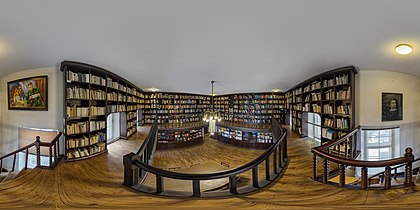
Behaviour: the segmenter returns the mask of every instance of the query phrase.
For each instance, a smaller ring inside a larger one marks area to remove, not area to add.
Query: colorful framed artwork
[[[382,121],[391,121],[402,120],[403,118],[403,94],[397,93],[382,93]]]
[[[7,83],[8,91],[8,110],[31,110],[48,111],[48,76],[38,76],[36,77],[26,78],[13,81]]]

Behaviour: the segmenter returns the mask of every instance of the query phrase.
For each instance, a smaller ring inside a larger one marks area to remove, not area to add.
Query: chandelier
[[[214,81],[211,81],[212,90],[211,101],[211,110],[209,110],[205,111],[203,117],[203,121],[205,121],[209,123],[209,131],[211,135],[214,135],[215,131],[215,127],[216,121],[221,121],[221,115],[219,111],[214,111]]]

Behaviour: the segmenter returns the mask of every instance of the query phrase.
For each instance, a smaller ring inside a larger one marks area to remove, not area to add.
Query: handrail
[[[280,139],[277,140],[275,144],[258,157],[250,162],[244,165],[231,169],[223,171],[211,173],[201,174],[194,173],[194,174],[174,172],[157,168],[141,162],[137,160],[133,161],[133,164],[143,168],[147,171],[155,174],[159,174],[162,176],[175,179],[188,180],[204,180],[224,178],[233,175],[239,174],[249,170],[266,160],[276,148],[276,146],[286,140],[286,132],[284,132]]]
[[[316,151],[320,151],[330,147],[335,146],[343,142],[347,139],[351,137],[358,132],[359,132],[360,128],[360,126],[358,126],[350,132],[344,136],[336,140],[332,141],[329,142],[323,145],[313,148],[312,150]]]
[[[124,156],[124,185],[131,187],[144,192],[151,192],[143,188],[138,179],[144,179],[146,172],[148,172],[156,175],[156,194],[160,194],[164,191],[163,184],[163,177],[181,180],[192,180],[192,190],[193,196],[199,197],[203,195],[200,189],[200,181],[224,178],[229,178],[229,189],[228,194],[238,194],[239,190],[243,193],[254,191],[269,184],[279,176],[282,174],[288,162],[287,149],[287,134],[286,129],[280,127],[280,125],[274,117],[272,117],[273,134],[275,141],[273,145],[258,157],[248,163],[233,169],[218,172],[201,174],[182,173],[164,170],[151,166],[145,157],[150,154],[150,148],[151,142],[155,143],[157,131],[155,127],[152,128],[141,148],[137,154],[131,153]],[[252,187],[247,187],[237,188],[236,181],[237,175],[250,170],[252,170]],[[265,181],[258,181],[258,165],[265,161]],[[176,196],[183,195],[186,193],[175,192]],[[271,166],[270,162],[272,157],[273,163]],[[215,194],[220,195],[220,193]]]
[[[395,170],[399,167],[405,166],[405,179],[404,186],[409,186],[413,185],[412,178],[412,163],[414,162],[414,158],[411,148],[407,148],[403,157],[386,160],[376,161],[371,161],[357,160],[355,159],[358,153],[355,146],[357,143],[358,135],[361,130],[361,126],[358,126],[348,134],[338,139],[321,146],[313,148],[311,151],[314,155],[313,160],[313,179],[319,181],[317,174],[317,157],[323,158],[323,167],[324,167],[322,179],[322,183],[328,183],[330,171],[330,161],[339,164],[339,176],[340,174],[339,187],[345,187],[345,168],[349,166],[358,167],[362,167],[361,184],[361,189],[367,189],[371,179],[375,176],[382,174],[385,174],[385,182],[384,189],[391,189],[391,170]],[[376,167],[385,167],[385,171],[374,175],[368,178],[368,168],[373,168]],[[341,154],[341,147],[345,146],[344,157]],[[334,154],[334,150],[338,147],[338,154]],[[399,165],[392,168],[390,167],[397,165]]]
[[[3,159],[15,154],[23,151],[24,150],[29,149],[34,146],[35,146],[35,142],[34,142],[30,144],[28,144],[28,145],[14,151],[4,155],[0,157],[0,159]]]
[[[371,177],[368,177],[369,180],[377,176],[382,175],[387,171],[384,171],[386,170],[382,171],[370,176]],[[400,164],[400,165],[393,167],[390,169],[391,171],[402,167],[406,165],[404,164]],[[420,159],[420,158],[418,158],[414,160],[413,163],[419,161]],[[394,173],[394,176],[396,180],[396,170]]]
[[[3,171],[3,160],[8,157],[13,156],[13,162],[12,166],[11,171],[15,170],[17,155],[19,153],[25,151],[26,155],[25,162],[25,167],[23,168],[27,169],[28,167],[28,161],[29,149],[33,147],[37,148],[36,149],[36,155],[37,163],[36,167],[43,167],[45,166],[41,166],[41,147],[48,147],[49,149],[49,153],[50,165],[46,167],[51,169],[55,167],[61,157],[59,153],[60,150],[59,141],[60,136],[61,138],[62,132],[59,132],[51,142],[41,142],[40,136],[36,136],[36,140],[34,142],[27,145],[14,151],[0,157],[0,175]],[[52,160],[53,158],[54,156],[54,161]]]

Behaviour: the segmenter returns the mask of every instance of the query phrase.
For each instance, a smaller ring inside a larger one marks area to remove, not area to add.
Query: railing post
[[[367,189],[367,176],[368,172],[367,167],[362,167],[361,173],[362,171],[361,178],[361,188],[362,190]]]
[[[253,187],[258,188],[259,186],[258,181],[259,183],[258,176],[258,165],[256,165],[256,166],[252,168],[252,177]]]
[[[384,189],[390,189],[391,187],[391,168],[390,166],[386,166],[385,169],[385,182]]]
[[[237,194],[237,186],[236,179],[236,175],[231,175],[233,176],[229,176],[229,189],[230,193],[235,194]]]
[[[407,186],[413,186],[414,184],[412,180],[412,164],[414,161],[414,155],[412,153],[413,149],[409,147],[404,151],[406,152],[404,156],[406,160],[405,175],[405,180],[404,185]]]
[[[40,167],[41,163],[40,150],[40,142],[41,144],[40,137],[38,136],[36,136],[35,146],[36,148],[36,153],[37,167]]]
[[[345,186],[345,165],[343,164],[339,164],[340,170],[340,178],[339,187],[341,187],[341,188]]]
[[[156,173],[156,193],[162,193],[164,189],[164,185],[162,176],[161,175],[157,175]]]
[[[315,180],[317,177],[317,157],[315,153],[313,155],[313,179]]]
[[[200,181],[201,180],[192,180],[193,188],[193,197],[199,197],[201,196]]]
[[[137,158],[137,155],[133,153],[129,153],[129,154],[123,156],[124,174],[124,185],[130,187],[136,184],[138,184],[138,167],[132,164],[132,161]]]
[[[270,157],[269,155],[265,161],[265,170],[266,180],[269,181],[271,180],[270,175]]]
[[[0,159],[0,175],[3,171],[3,159]]]
[[[274,150],[273,157],[273,169],[275,174],[279,173],[278,172],[277,159],[277,146]]]
[[[14,171],[15,170],[16,160],[17,153],[14,154],[13,163],[12,170],[10,171]]]
[[[53,166],[52,165],[52,147],[49,147],[49,167]]]
[[[25,160],[25,169],[29,168],[28,167],[28,159],[29,153],[28,155],[29,149],[29,148],[26,149]]]
[[[285,159],[288,158],[287,149],[287,138],[288,140],[287,136],[287,132],[285,130],[285,138],[283,142],[283,156]]]
[[[324,159],[324,167],[323,182],[324,184],[328,183],[329,171],[329,161],[326,159]]]

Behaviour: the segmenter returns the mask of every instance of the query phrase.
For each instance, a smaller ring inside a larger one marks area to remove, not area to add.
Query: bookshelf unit
[[[61,64],[61,71],[63,71],[64,81],[64,123],[65,153],[66,161],[70,161],[79,160],[96,156],[107,152],[107,139],[106,135],[107,127],[107,118],[110,113],[121,113],[120,138],[127,139],[137,131],[137,111],[144,108],[143,90],[113,73],[101,68],[87,64],[69,61],[63,61]]]
[[[273,116],[281,122],[285,122],[285,102],[284,93],[246,93],[244,94],[234,94],[215,96],[214,101],[215,110],[220,111],[222,116],[223,121],[234,123],[245,124],[252,124],[256,125],[261,124],[266,124],[271,122],[271,116]]]
[[[212,136],[220,141],[238,146],[257,149],[266,149],[270,147],[273,143],[273,136],[272,132],[270,128],[253,128],[237,127],[230,123],[222,122],[224,123],[217,123],[216,126],[217,126],[215,135]]]
[[[159,92],[155,93],[150,93],[146,94],[145,98],[144,113],[145,123],[149,124],[153,122],[157,114],[158,116],[158,124],[167,123],[176,123],[172,121],[175,121],[179,123],[197,122],[202,120],[202,113],[207,110],[211,109],[211,96],[183,93],[178,93]],[[175,118],[172,116],[179,116],[179,118]]]
[[[286,107],[290,112],[292,116],[291,126],[292,130],[301,136],[305,135],[303,124],[305,120],[304,114],[310,112],[319,114],[321,118],[321,142],[322,144],[341,136],[354,128],[355,124],[355,75],[357,71],[355,67],[349,66],[328,71],[313,77],[299,84],[286,92]]]
[[[158,139],[157,149],[171,149],[184,147],[199,144],[204,142],[206,128],[208,125],[204,123],[200,123],[200,125],[188,127],[172,128],[159,128],[158,130],[157,141]],[[195,124],[197,123],[192,123]]]

